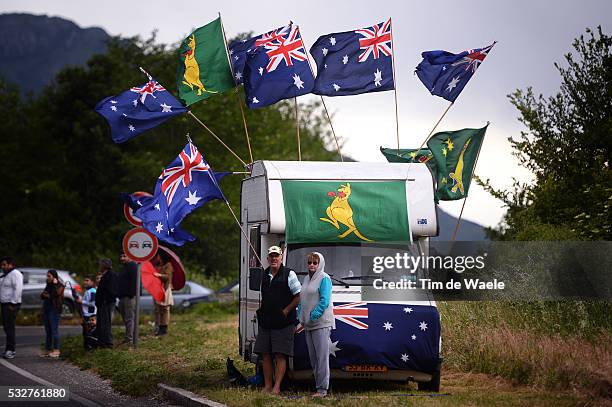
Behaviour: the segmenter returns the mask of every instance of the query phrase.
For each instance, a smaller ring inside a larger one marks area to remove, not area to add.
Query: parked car
[[[212,302],[216,300],[215,292],[211,289],[200,285],[192,281],[186,281],[185,286],[180,290],[173,290],[174,308],[179,308],[186,309],[198,303],[207,302]],[[141,293],[140,302],[140,308],[141,312],[153,312],[154,308],[154,302],[152,297],[144,288]]]
[[[18,269],[22,272],[24,282],[22,296],[22,309],[42,309],[42,301],[39,294],[45,289],[48,268],[21,267]],[[79,283],[74,279],[72,274],[68,271],[62,270],[57,270],[60,280],[65,284],[63,309],[62,310],[62,318],[70,318],[74,316],[75,306],[71,288],[75,289],[82,296],[82,289]]]
[[[228,302],[238,300],[239,294],[239,280],[235,280],[220,289],[216,292],[219,302]]]

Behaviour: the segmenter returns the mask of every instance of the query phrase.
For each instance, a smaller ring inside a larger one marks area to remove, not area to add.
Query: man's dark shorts
[[[254,348],[254,352],[259,354],[266,353],[273,353],[271,354],[279,353],[292,357],[294,352],[294,343],[295,325],[290,325],[280,329],[269,329],[259,326],[258,334]]]

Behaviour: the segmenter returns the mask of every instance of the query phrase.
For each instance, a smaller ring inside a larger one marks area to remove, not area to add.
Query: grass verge
[[[441,395],[432,395],[416,391],[416,384],[393,384],[346,382],[335,383],[333,395],[317,404],[346,406],[413,405],[548,405],[557,407],[581,404],[604,405],[610,400],[605,390],[610,378],[609,361],[609,335],[605,329],[594,336],[592,331],[581,336],[568,328],[564,335],[552,334],[544,330],[528,329],[517,315],[515,321],[510,308],[493,304],[448,303],[440,305],[443,318],[445,359]],[[140,348],[136,351],[124,345],[109,350],[83,351],[80,337],[67,338],[64,343],[63,356],[83,368],[95,370],[100,376],[111,380],[114,388],[123,393],[135,396],[149,395],[157,392],[157,383],[162,382],[202,394],[209,398],[232,406],[271,405],[311,405],[310,388],[301,386],[286,397],[267,396],[257,390],[229,388],[225,371],[226,357],[234,359],[236,366],[247,375],[253,374],[253,366],[242,361],[237,353],[238,345],[237,303],[224,304],[200,304],[191,311],[173,316],[168,336],[157,339],[144,319],[142,326]],[[115,328],[115,339],[121,338],[121,329]]]

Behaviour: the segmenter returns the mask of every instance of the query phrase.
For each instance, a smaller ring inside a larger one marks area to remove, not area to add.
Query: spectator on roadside
[[[112,261],[107,258],[99,260],[99,272],[100,278],[96,292],[95,304],[97,309],[97,332],[98,346],[104,348],[113,348],[112,329],[112,316],[116,301],[117,295],[117,285],[116,276],[112,269]]]
[[[296,308],[300,300],[301,285],[294,271],[282,264],[282,249],[277,246],[271,246],[268,250],[268,259],[269,267],[265,269],[262,279],[261,290],[261,306],[257,312],[257,317],[259,328],[254,348],[254,352],[258,354],[263,358],[264,385],[264,391],[279,394],[282,381],[286,372],[287,358],[293,356],[295,326],[297,319]]]
[[[118,285],[118,291],[119,303],[118,308],[123,320],[125,327],[124,343],[133,344],[134,336],[135,313],[136,303],[136,296],[138,287],[137,274],[138,267],[137,263],[129,259],[125,253],[121,253],[120,257],[120,261],[123,266],[117,277]]]
[[[331,278],[325,272],[325,261],[323,255],[317,252],[312,252],[307,255],[307,264],[308,274],[303,281],[300,298],[299,315],[300,322],[304,328],[307,347],[316,385],[316,392],[312,397],[325,397],[329,388],[330,371],[329,364],[329,347],[331,330],[336,328],[333,311],[333,305],[331,301],[332,287]]]
[[[60,346],[59,325],[64,299],[64,284],[60,279],[56,270],[50,269],[47,273],[46,285],[40,297],[43,301],[43,320],[46,337],[45,342],[45,350],[41,353],[41,357],[59,358],[60,354]]]
[[[96,324],[96,312],[97,312],[95,303],[96,289],[96,276],[86,276],[83,281],[85,292],[83,297],[78,297],[77,302],[81,304],[82,309],[84,346],[88,350],[93,349],[94,345],[97,341],[93,336],[95,332]]]
[[[15,268],[15,262],[13,258],[9,257],[5,257],[0,260],[0,267],[2,271],[0,278],[0,308],[2,315],[2,322],[6,338],[5,350],[3,354],[3,358],[10,359],[15,358],[16,352],[15,326],[17,314],[21,305],[21,301],[23,286],[23,276],[21,272]]]
[[[153,262],[156,270],[157,271],[153,274],[161,280],[164,291],[164,297],[161,302],[155,301],[155,319],[156,329],[155,336],[161,336],[166,335],[168,331],[168,327],[170,319],[170,308],[174,303],[172,293],[172,280],[174,271],[173,267],[166,254],[160,251],[159,251],[155,257]]]

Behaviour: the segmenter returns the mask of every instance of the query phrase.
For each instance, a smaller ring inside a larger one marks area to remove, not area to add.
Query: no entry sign
[[[138,262],[142,262],[147,261],[154,257],[158,250],[158,241],[156,237],[148,231],[146,229],[138,227],[130,230],[126,233],[123,239],[123,249],[126,255],[132,260]]]
[[[134,211],[124,202],[123,212],[126,219],[129,223],[135,226],[140,227],[142,226],[142,222],[139,218],[134,215]],[[152,196],[150,193],[146,192],[139,191],[130,195],[135,198],[141,197]]]

